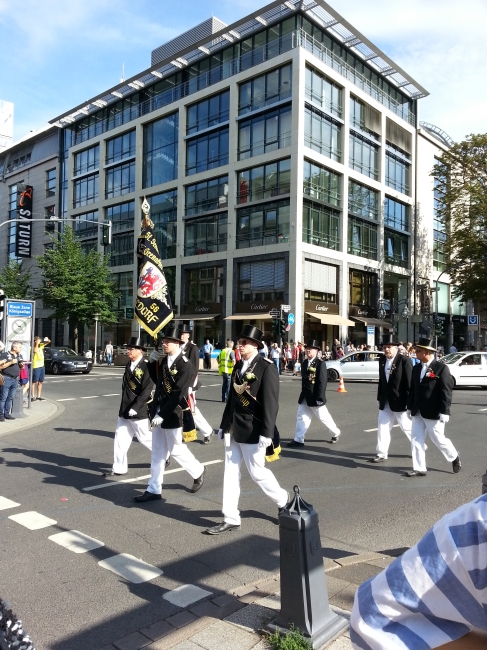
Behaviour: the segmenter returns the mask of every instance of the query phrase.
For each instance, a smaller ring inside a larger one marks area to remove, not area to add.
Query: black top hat
[[[249,325],[243,325],[239,338],[244,338],[249,339],[257,343],[258,349],[263,349],[264,345],[262,341],[263,333],[259,328]]]
[[[399,343],[395,338],[394,334],[385,334],[383,336],[382,343],[383,347],[385,345],[399,346]]]
[[[178,325],[172,323],[167,326],[162,335],[163,340],[164,339],[168,339],[173,340],[179,343],[180,343],[180,331],[177,326]]]
[[[191,325],[183,324],[180,328],[179,330],[180,334],[187,333],[191,334],[193,330],[192,329],[190,326]]]
[[[128,347],[139,349],[143,351],[146,351],[146,347],[142,344],[141,339],[138,337],[131,337],[127,346]]]
[[[433,352],[436,352],[436,348],[432,346],[432,339],[428,338],[420,338],[418,342],[414,347],[420,347],[429,350]]]
[[[319,341],[315,340],[311,340],[306,343],[305,348],[314,348],[320,350],[321,350],[321,345]]]

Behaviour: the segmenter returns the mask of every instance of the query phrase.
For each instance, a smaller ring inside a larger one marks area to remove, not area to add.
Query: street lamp
[[[396,313],[399,313],[399,308],[403,305],[400,315],[404,320],[408,319],[410,315],[410,311],[408,305],[408,299],[393,300],[384,299],[380,299],[378,305],[378,310],[377,314],[379,319],[383,320],[386,316],[386,310],[388,306],[391,312],[391,320],[393,336],[395,334],[396,322]]]
[[[95,324],[95,345],[94,356],[93,365],[97,365],[97,336],[98,322],[100,315],[97,313],[94,314]]]

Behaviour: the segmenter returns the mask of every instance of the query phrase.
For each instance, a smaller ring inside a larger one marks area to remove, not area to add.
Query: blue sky
[[[31,130],[41,128],[51,119],[119,82],[123,63],[126,79],[149,66],[151,50],[204,20],[213,14],[228,24],[264,5],[260,0],[41,0],[0,0],[0,98],[14,103],[14,140],[18,140]],[[420,101],[420,118],[438,125],[457,141],[463,139],[467,133],[487,133],[487,69],[485,35],[487,20],[487,0],[410,0],[406,3],[392,0],[328,0],[332,6],[431,92],[431,96]]]

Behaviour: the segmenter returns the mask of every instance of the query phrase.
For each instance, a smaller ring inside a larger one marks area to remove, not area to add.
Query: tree
[[[454,293],[463,300],[487,301],[487,134],[469,135],[466,140],[455,144],[443,154],[440,162],[435,165],[432,174],[435,179],[435,186],[437,218],[445,225],[446,237],[445,246],[446,268],[455,287]]]
[[[93,250],[85,254],[72,228],[67,227],[59,236],[59,239],[53,238],[54,248],[46,251],[43,256],[37,257],[37,262],[42,274],[42,284],[36,295],[42,300],[46,308],[53,310],[52,316],[62,320],[68,320],[74,329],[74,348],[78,351],[78,333],[79,323],[92,323],[97,312],[102,323],[110,323],[118,321],[112,307],[119,295],[114,283],[110,280],[109,258]]]
[[[8,298],[22,300],[30,299],[32,295],[31,278],[31,274],[29,270],[23,268],[23,260],[10,259],[7,264],[0,273],[0,287]]]

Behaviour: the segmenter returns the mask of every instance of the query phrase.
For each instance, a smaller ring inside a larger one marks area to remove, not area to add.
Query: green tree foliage
[[[52,316],[62,320],[67,320],[73,325],[75,333],[74,347],[77,351],[77,335],[79,324],[93,322],[95,313],[99,313],[99,320],[103,323],[112,323],[118,320],[112,309],[119,294],[110,277],[109,266],[109,258],[93,250],[85,254],[72,228],[67,227],[57,240],[53,238],[54,248],[46,251],[43,256],[37,257],[37,262],[42,274],[42,285],[37,294],[43,301],[45,308],[53,310]]]
[[[7,264],[0,273],[0,287],[8,298],[13,299],[24,300],[31,299],[32,295],[31,278],[31,274],[29,270],[23,268],[23,260],[18,260],[10,259]]]
[[[436,203],[438,217],[445,224],[447,236],[445,244],[446,266],[455,287],[455,293],[464,300],[487,301],[487,134],[469,135],[466,140],[455,144],[442,155],[442,159],[434,168],[432,174],[435,178],[435,185],[438,199]]]

